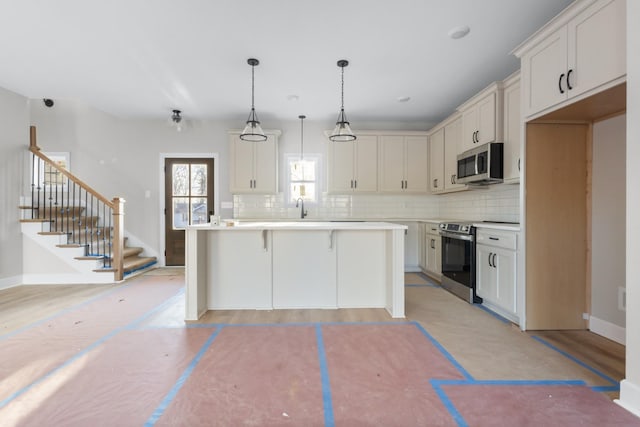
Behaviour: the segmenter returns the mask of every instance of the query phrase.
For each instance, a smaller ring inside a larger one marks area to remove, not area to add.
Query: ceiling
[[[455,108],[491,82],[505,78],[520,66],[509,52],[570,3],[570,0],[253,0],[115,0],[103,1],[71,0],[0,0],[0,86],[30,98],[75,99],[121,118],[168,118],[173,108],[182,109],[185,119],[246,120],[251,104],[251,69],[246,60],[253,56],[261,61],[255,69],[255,102],[257,114],[266,128],[269,120],[295,120],[299,114],[306,114],[309,120],[335,122],[340,106],[340,68],[335,64],[339,58],[351,61],[345,69],[345,110],[355,129],[358,121],[420,122],[432,125],[452,113]],[[452,28],[466,24],[472,30],[466,37],[455,40],[447,35]],[[400,97],[411,97],[408,102],[398,102]]]

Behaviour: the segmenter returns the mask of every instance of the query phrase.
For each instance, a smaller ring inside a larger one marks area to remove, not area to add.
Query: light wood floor
[[[611,386],[599,373],[618,381],[624,378],[624,346],[587,331],[538,331],[523,334],[516,326],[498,319],[480,308],[470,305],[436,286],[430,286],[423,275],[406,274],[406,319],[393,320],[384,309],[292,310],[237,310],[209,311],[197,323],[245,324],[327,322],[377,322],[416,321],[451,354],[477,380],[515,380],[580,379],[593,386]],[[119,285],[49,285],[45,286],[24,286],[0,291],[0,336],[17,330],[107,292]],[[178,299],[176,303],[147,320],[148,326],[179,327],[184,325],[184,299]],[[183,280],[183,269],[157,269],[147,274],[172,276],[171,280]],[[586,368],[565,355],[540,343],[532,335],[539,337],[592,368]],[[617,398],[617,392],[608,392],[608,397]]]

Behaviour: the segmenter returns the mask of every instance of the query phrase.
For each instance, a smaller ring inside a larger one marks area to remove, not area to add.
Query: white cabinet
[[[444,143],[444,186],[446,191],[455,191],[467,188],[467,185],[457,183],[457,155],[462,152],[461,146],[462,142],[462,118],[458,118],[445,126],[444,133],[445,138]]]
[[[524,89],[524,115],[528,117],[569,99],[576,97],[622,77],[626,74],[626,13],[625,0],[589,0],[575,3],[552,21],[547,27],[527,41],[514,52],[521,60],[521,64]]]
[[[429,172],[430,176],[429,181],[430,191],[433,193],[437,193],[443,191],[445,187],[445,170],[444,166],[445,154],[445,132],[444,128],[440,128],[429,137]]]
[[[418,261],[419,267],[422,271],[426,270],[427,248],[426,231],[427,223],[422,223],[418,223],[418,245],[419,249],[418,254]]]
[[[425,253],[425,263],[424,272],[430,276],[440,280],[441,276],[441,237],[439,233],[438,224],[436,223],[426,223],[424,236],[423,234]]]
[[[274,194],[278,192],[277,173],[277,144],[278,134],[273,133],[267,134],[268,139],[263,142],[240,141],[239,132],[230,132],[230,192],[235,194],[240,193],[251,193]]]
[[[211,288],[207,294],[207,307],[214,309],[246,309],[253,308],[268,309],[272,308],[271,275],[271,244],[267,231],[256,230],[211,234],[207,242],[207,252],[217,254],[206,262],[211,264],[207,272],[208,276],[207,283],[225,283],[227,286]],[[251,268],[246,268],[247,260],[251,260]]]
[[[380,137],[379,150],[379,166],[378,171],[379,183],[378,187],[380,192],[396,192],[424,193],[428,192],[428,141],[427,136],[416,136],[386,135]]]
[[[272,231],[273,241],[273,308],[337,308],[335,232],[331,230],[310,231],[303,233],[296,231]]]
[[[377,178],[378,156],[377,136],[369,135],[359,135],[355,141],[347,142],[328,142],[328,191],[332,193],[377,192]]]
[[[476,293],[483,298],[483,304],[503,316],[518,323],[516,299],[517,295],[516,288],[517,237],[515,232],[485,229],[479,228],[476,237]]]
[[[497,82],[491,85],[462,105],[458,109],[462,114],[462,144],[461,146],[462,152],[482,144],[499,141],[502,139],[502,90],[501,83]]]
[[[521,139],[522,123],[520,115],[520,72],[517,72],[504,81],[504,130],[503,161],[504,168],[503,172],[504,182],[509,183],[516,183],[520,181],[520,161]]]

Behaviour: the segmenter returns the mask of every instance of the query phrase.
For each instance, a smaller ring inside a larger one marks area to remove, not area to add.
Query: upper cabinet
[[[267,133],[268,139],[263,142],[254,142],[244,141],[239,138],[240,132],[229,132],[230,140],[230,192],[234,194],[247,193],[274,194],[278,192],[277,171],[277,143],[279,132]]]
[[[443,191],[445,187],[444,182],[445,171],[444,170],[445,136],[445,131],[443,127],[432,133],[429,139],[429,188],[432,193],[437,193]]]
[[[428,192],[428,139],[426,135],[384,135],[379,138],[379,162],[378,175],[379,183],[378,188],[380,192],[399,192],[424,193]]]
[[[503,170],[504,182],[509,183],[516,183],[520,181],[520,169],[521,163],[520,159],[521,141],[522,123],[520,113],[520,73],[519,71],[508,77],[504,82],[504,121]]]
[[[445,125],[444,132],[444,186],[446,191],[459,191],[467,188],[466,184],[461,184],[457,182],[457,155],[463,151],[462,147],[462,118],[458,116],[455,120]]]
[[[462,142],[461,148],[463,152],[479,145],[491,142],[500,142],[502,138],[502,88],[501,83],[497,82],[491,85],[462,105],[458,109],[462,114]]]
[[[587,0],[574,3],[513,52],[521,58],[523,90],[524,100],[523,105],[525,117],[530,117],[551,107],[587,93],[592,94],[616,84],[626,75],[626,12],[625,0]]]
[[[377,192],[377,178],[378,156],[377,136],[371,135],[359,135],[355,141],[347,142],[328,142],[328,192],[343,194],[354,192]]]

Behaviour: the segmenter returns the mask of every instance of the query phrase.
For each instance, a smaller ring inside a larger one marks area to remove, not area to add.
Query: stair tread
[[[127,259],[124,259],[123,264],[123,268],[124,272],[127,272],[153,262],[157,261],[157,257],[132,257]]]

